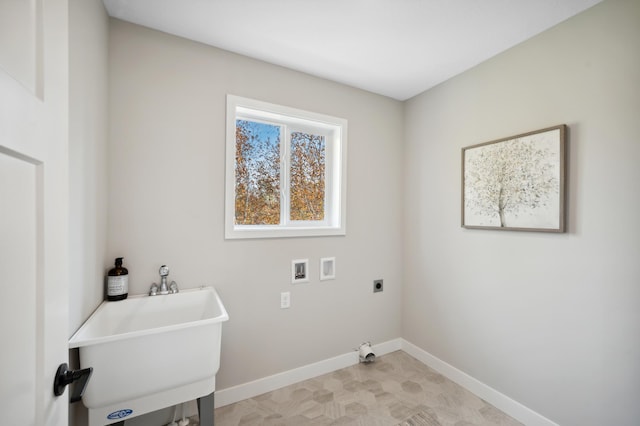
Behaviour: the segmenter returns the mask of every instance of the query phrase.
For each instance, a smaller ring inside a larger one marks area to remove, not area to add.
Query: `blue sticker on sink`
[[[134,410],[128,409],[123,409],[110,413],[107,417],[107,419],[112,420],[121,419],[126,417],[132,414]]]

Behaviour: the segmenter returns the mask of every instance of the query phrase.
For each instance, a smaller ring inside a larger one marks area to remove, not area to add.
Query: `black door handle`
[[[54,381],[54,385],[53,388],[55,396],[61,396],[64,392],[65,387],[70,384],[76,382],[73,393],[70,397],[70,401],[71,403],[79,401],[84,393],[88,381],[92,373],[93,369],[92,367],[78,370],[69,370],[67,364],[63,363],[58,367]]]

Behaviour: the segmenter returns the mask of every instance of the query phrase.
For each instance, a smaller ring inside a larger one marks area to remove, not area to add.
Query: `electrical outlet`
[[[373,280],[373,291],[374,293],[383,291],[383,279]]]
[[[285,309],[290,308],[291,301],[290,292],[281,292],[281,309]]]

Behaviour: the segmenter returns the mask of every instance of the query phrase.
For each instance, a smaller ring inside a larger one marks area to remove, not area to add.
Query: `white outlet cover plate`
[[[335,257],[329,257],[325,258],[320,258],[320,281],[328,280],[332,280],[336,278],[335,261]]]
[[[291,296],[290,292],[282,292],[281,295],[281,309],[285,309],[290,308],[291,304]]]

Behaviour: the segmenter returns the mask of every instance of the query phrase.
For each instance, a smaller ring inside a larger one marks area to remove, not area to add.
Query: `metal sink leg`
[[[198,398],[197,402],[199,417],[200,426],[214,426],[214,391],[212,393],[206,396]]]

